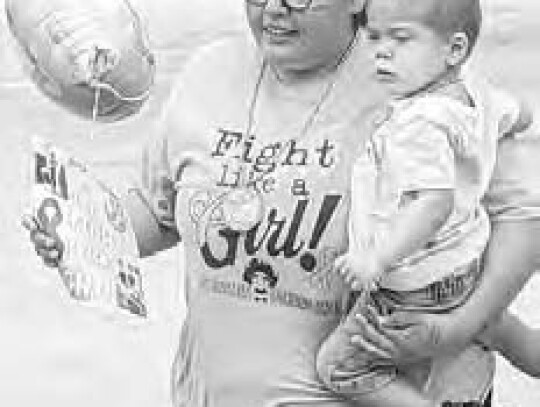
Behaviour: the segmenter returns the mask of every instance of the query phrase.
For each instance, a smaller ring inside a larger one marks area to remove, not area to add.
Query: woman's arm
[[[142,157],[141,176],[142,188],[130,188],[124,200],[124,204],[128,212],[136,237],[141,257],[149,256],[159,251],[172,247],[180,241],[174,218],[174,211],[176,195],[175,188],[169,161],[169,149],[166,137],[155,137],[144,147]]]
[[[123,203],[130,219],[131,225],[135,234],[140,256],[145,257],[149,256],[159,251],[164,250],[173,246],[180,241],[179,235],[175,228],[168,227],[159,222],[158,218],[141,192],[133,188],[123,200]],[[43,229],[37,219],[30,215],[24,215],[21,221],[23,226],[29,231],[31,240],[34,245],[37,255],[42,258],[45,264],[52,267],[57,267],[61,264],[63,255],[61,243]]]
[[[351,338],[362,350],[377,356],[391,359],[398,364],[405,364],[464,349],[480,332],[508,306],[523,286],[536,267],[539,250],[537,242],[540,242],[540,220],[494,223],[493,234],[485,257],[484,272],[477,288],[466,304],[450,313],[444,314],[406,313],[399,312],[387,317],[377,317],[374,310],[367,315],[358,315],[359,333]]]
[[[163,225],[158,219],[155,213],[151,208],[147,200],[139,190],[135,189],[131,189],[124,200],[124,204],[128,213],[133,229],[135,233],[140,255],[142,257],[147,257],[159,251],[167,249],[177,244],[180,240],[179,234],[175,228]]]
[[[141,257],[149,256],[157,252],[171,247],[180,241],[174,218],[174,207],[176,195],[168,159],[168,145],[164,137],[155,137],[145,147],[143,151],[141,186],[132,188],[120,199],[128,214]],[[51,236],[32,215],[22,217],[23,226],[28,229],[37,253],[47,265],[58,266],[61,262],[63,256],[61,242]]]
[[[504,312],[499,319],[481,334],[481,341],[496,350],[508,360],[517,368],[531,376],[540,379],[540,329],[535,329],[528,326],[515,315],[508,312]]]

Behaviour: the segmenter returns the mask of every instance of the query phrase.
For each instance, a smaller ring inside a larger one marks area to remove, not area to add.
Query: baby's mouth
[[[377,68],[375,74],[377,80],[384,82],[390,82],[396,79],[396,74],[390,70],[385,68]]]

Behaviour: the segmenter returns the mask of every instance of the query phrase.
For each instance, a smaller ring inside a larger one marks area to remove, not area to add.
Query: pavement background
[[[167,407],[169,367],[184,311],[181,298],[183,265],[178,251],[166,252],[146,263],[152,277],[151,299],[159,311],[147,324],[141,326],[112,321],[89,309],[75,304],[63,293],[57,276],[38,261],[19,223],[19,218],[26,205],[28,194],[28,166],[29,136],[38,134],[48,137],[69,149],[92,165],[106,180],[130,182],[137,177],[136,165],[142,141],[152,129],[152,122],[169,91],[172,78],[187,57],[200,45],[215,38],[244,31],[242,0],[133,0],[149,28],[152,44],[159,62],[155,95],[138,116],[117,124],[93,126],[70,115],[48,102],[28,82],[22,74],[3,20],[0,24],[0,115],[1,119],[0,156],[0,277],[0,405],[12,407],[50,406]],[[536,109],[540,111],[540,50],[536,42],[540,34],[540,3],[535,0],[486,0],[485,34],[477,51],[475,63],[490,77],[529,101]],[[496,405],[507,407],[535,407],[540,405],[540,382],[525,377],[499,359],[496,382]],[[535,276],[511,307],[529,322],[540,327],[540,276]],[[89,136],[90,130],[96,135],[92,140]]]

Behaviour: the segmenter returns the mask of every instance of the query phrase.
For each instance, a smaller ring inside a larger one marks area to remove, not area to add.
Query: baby
[[[355,301],[349,314],[322,345],[317,360],[317,369],[321,378],[329,387],[362,405],[408,407],[436,406],[420,390],[429,377],[431,362],[397,368],[390,360],[375,360],[358,351],[349,341],[354,328],[354,317],[368,302],[384,315],[396,310],[423,312],[448,312],[464,303],[475,287],[479,277],[481,257],[489,238],[490,226],[488,217],[480,202],[487,189],[495,162],[498,137],[525,129],[531,122],[529,112],[507,95],[497,91],[497,103],[503,112],[496,132],[485,131],[479,108],[481,102],[462,79],[461,69],[474,47],[481,26],[481,12],[478,0],[371,0],[367,6],[367,38],[373,50],[375,76],[392,98],[378,123],[378,128],[359,152],[352,173],[352,199],[349,227],[349,251],[337,260],[335,266],[355,292]],[[530,373],[538,372],[540,349],[536,351],[536,363],[530,358],[535,350],[530,345],[540,334],[528,329],[513,316],[503,315],[495,326],[487,330],[481,339],[498,350],[515,364]]]

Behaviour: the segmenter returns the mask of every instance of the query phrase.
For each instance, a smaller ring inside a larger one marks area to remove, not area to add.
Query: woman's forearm
[[[497,318],[500,314],[512,301],[527,281],[539,263],[540,249],[540,220],[529,220],[525,221],[503,221],[493,223],[492,235],[484,257],[484,266],[482,276],[476,290],[465,304],[453,312],[452,321],[456,328],[448,330],[451,334],[447,339],[449,347],[460,349],[470,342],[493,321]]]
[[[178,233],[175,229],[164,227],[159,223],[156,217],[152,212],[147,204],[141,194],[136,192],[136,190],[131,190],[125,198],[124,203],[130,218],[131,224],[135,233],[140,254],[141,257],[147,257],[159,251],[167,249],[178,243],[180,239]]]
[[[500,318],[481,334],[480,339],[485,343],[498,352],[517,368],[533,377],[540,378],[540,329],[535,329],[528,326],[515,315],[504,311]]]

